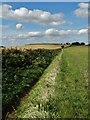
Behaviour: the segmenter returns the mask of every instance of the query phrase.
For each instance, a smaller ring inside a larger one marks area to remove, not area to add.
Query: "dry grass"
[[[59,44],[31,44],[31,45],[17,46],[4,47],[7,49],[11,49],[11,48],[15,49],[15,48],[23,50],[26,49],[40,49],[38,48],[43,49],[43,48],[46,49],[56,49],[61,48],[61,45]]]

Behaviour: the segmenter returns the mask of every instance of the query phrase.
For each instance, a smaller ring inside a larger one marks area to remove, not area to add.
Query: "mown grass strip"
[[[87,75],[88,69],[88,48],[86,47],[71,47],[66,49],[65,49],[62,56],[62,62],[60,64],[60,71],[56,79],[55,91],[54,96],[49,98],[49,106],[50,106],[48,111],[52,118],[87,118],[88,116],[88,73]]]

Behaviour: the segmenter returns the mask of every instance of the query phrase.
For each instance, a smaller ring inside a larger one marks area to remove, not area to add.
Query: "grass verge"
[[[51,117],[56,118],[87,118],[88,116],[88,47],[71,47],[66,49],[65,49],[62,56],[62,62],[60,64],[60,71],[57,76],[56,81],[54,96],[50,97],[48,102],[50,107],[48,111],[49,111],[49,114],[51,114]]]

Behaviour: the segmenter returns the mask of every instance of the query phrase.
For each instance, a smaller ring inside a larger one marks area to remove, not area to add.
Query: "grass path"
[[[46,105],[48,101],[49,96],[52,96],[55,90],[55,80],[57,76],[58,72],[60,68],[60,61],[62,53],[61,51],[55,58],[50,65],[45,71],[44,74],[43,74],[38,82],[34,87],[22,100],[19,107],[18,106],[17,110],[14,110],[16,111],[12,113],[9,117],[18,118],[46,118],[50,115],[49,114],[47,110]]]
[[[57,76],[56,81],[54,96],[49,99],[51,100],[49,100],[52,107],[52,109],[48,110],[51,112],[51,116],[53,113],[53,117],[56,118],[83,118],[83,119],[88,117],[88,47],[84,46],[74,46],[76,47],[71,47],[64,50],[63,53],[62,58],[62,62],[60,62],[60,71]]]

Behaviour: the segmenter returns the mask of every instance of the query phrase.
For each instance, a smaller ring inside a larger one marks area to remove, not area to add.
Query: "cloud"
[[[59,30],[53,29],[54,28],[50,29],[49,29],[45,31],[45,33],[46,35],[57,36],[59,35]]]
[[[22,29],[23,27],[23,25],[21,24],[16,24],[16,29]]]
[[[88,33],[88,29],[82,29],[78,31],[78,34],[87,34]]]
[[[0,17],[4,18],[5,19],[11,19],[19,21],[27,22],[31,23],[29,22],[32,22],[45,25],[45,24],[54,25],[54,26],[59,25],[65,24],[66,22],[64,19],[64,15],[63,13],[59,13],[53,14],[49,12],[40,10],[38,9],[31,10],[26,8],[22,7],[18,9],[13,10],[12,8],[13,7],[7,4],[2,4],[1,6],[0,4],[0,9],[2,9],[2,15],[0,12]]]
[[[34,32],[30,32],[23,34],[19,34],[14,37],[17,38],[24,38],[22,39],[29,38],[35,38],[48,37],[48,36],[53,37],[65,37],[69,35],[87,35],[88,33],[88,29],[72,30],[59,30],[52,28],[50,29],[45,30],[47,31],[41,32],[37,32],[39,31]]]
[[[0,37],[2,37],[2,41],[3,45],[6,45],[7,47],[7,43],[13,46],[14,45],[21,45],[33,43],[42,43],[40,42],[45,43],[52,42],[56,43],[54,42],[59,43],[57,42],[61,43],[59,42],[65,43],[63,42],[70,41],[68,42],[72,41],[76,40],[76,41],[81,39],[78,38],[81,38],[83,40],[88,40],[88,36],[87,32],[88,34],[88,29],[72,30],[59,30],[52,28],[50,29],[48,29],[44,31],[39,32],[41,31],[28,32],[23,34],[8,35],[4,35],[4,34]]]
[[[62,36],[75,34],[77,35],[80,34],[78,35],[83,34],[87,34],[88,33],[88,29],[74,30],[58,30],[51,28],[53,29],[49,29],[45,31],[46,36],[47,35],[54,36]]]
[[[43,38],[46,37],[46,38],[49,37],[50,39],[50,37],[55,39],[56,38],[64,38],[69,36],[69,35],[73,36],[74,35],[78,36],[77,35],[81,36],[79,35],[88,35],[88,29],[73,30],[59,30],[52,28],[51,29],[47,29],[47,30],[41,32],[39,31],[30,32],[22,34],[18,34],[11,36],[13,35],[8,36],[6,35],[2,35],[2,39],[7,39],[5,38],[10,39],[34,39],[35,37],[35,39],[39,38],[39,39],[43,37]]]
[[[18,38],[24,38],[37,37],[41,37],[45,35],[41,32],[29,32],[25,34],[19,34],[15,37]]]
[[[33,37],[42,37],[44,34],[41,32],[30,32],[29,31],[28,36]]]
[[[78,6],[83,9],[88,9],[88,3],[79,3]]]
[[[29,32],[25,34],[19,34],[15,37],[18,38],[25,38],[36,37],[40,37],[44,36],[44,33],[42,32]]]
[[[88,6],[89,8],[88,3],[80,3],[78,4],[79,8],[74,11],[74,14],[79,17],[83,17],[82,18],[88,17]]]

